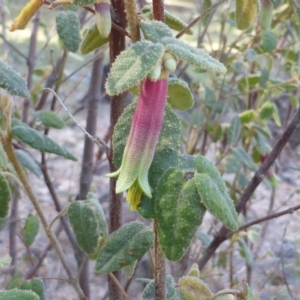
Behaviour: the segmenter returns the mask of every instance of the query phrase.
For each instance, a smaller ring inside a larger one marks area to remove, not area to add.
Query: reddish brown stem
[[[109,223],[109,231],[112,232],[120,228],[122,223],[122,194],[116,194],[115,190],[116,180],[111,178],[110,183],[110,188]],[[112,64],[115,60],[118,55],[125,49],[125,36],[113,27],[110,36],[109,40],[110,56],[110,63]],[[124,93],[119,95],[111,97],[110,119],[111,127],[111,137],[114,130],[114,126],[124,110],[126,93]],[[112,0],[111,5],[114,12],[112,16],[114,22],[121,28],[125,29],[126,23],[125,6],[123,0]],[[108,278],[109,290],[109,294],[110,300],[122,299],[122,295],[119,289],[109,276]],[[109,159],[110,171],[113,172],[115,171],[115,167],[113,163],[113,147],[110,148]],[[120,281],[120,276],[119,272],[113,272],[114,276]]]

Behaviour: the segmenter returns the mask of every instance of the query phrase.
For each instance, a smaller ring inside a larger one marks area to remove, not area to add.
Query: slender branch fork
[[[298,129],[300,125],[300,106],[294,116],[292,120],[283,133],[270,153],[267,158],[261,166],[255,173],[252,178],[250,182],[241,196],[236,206],[237,213],[240,213],[246,205],[249,200],[256,189],[263,179],[265,174],[274,162],[281,152],[285,146],[296,129]],[[223,242],[233,233],[230,230],[223,226],[215,235],[214,238],[206,250],[204,254],[200,260],[198,264],[200,269],[204,269],[203,268],[215,252],[222,242]]]

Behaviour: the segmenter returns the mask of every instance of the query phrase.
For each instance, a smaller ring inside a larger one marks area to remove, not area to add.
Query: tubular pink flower
[[[117,181],[116,190],[117,194],[129,189],[127,200],[130,201],[130,208],[135,211],[141,197],[143,191],[150,199],[152,197],[151,190],[148,180],[148,172],[152,162],[162,125],[167,95],[168,83],[167,78],[157,80],[156,82],[152,82],[148,77],[143,82],[140,94],[134,114],[128,139],[125,148],[121,166],[116,172],[106,175],[109,177],[114,177],[119,176]]]

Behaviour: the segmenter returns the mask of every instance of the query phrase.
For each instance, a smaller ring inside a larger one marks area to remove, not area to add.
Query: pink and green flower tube
[[[130,209],[136,210],[143,192],[150,198],[152,197],[151,190],[148,180],[148,172],[152,162],[162,126],[165,107],[167,97],[168,83],[167,78],[161,78],[154,82],[147,78],[142,83],[141,91],[133,117],[130,132],[124,152],[121,166],[116,172],[106,175],[109,177],[118,177],[116,188],[116,194],[128,190],[128,192],[126,200],[130,202]]]

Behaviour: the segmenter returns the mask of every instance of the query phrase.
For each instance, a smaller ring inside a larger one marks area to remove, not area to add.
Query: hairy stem
[[[124,0],[125,4],[126,14],[129,27],[132,41],[134,43],[140,40],[139,22],[138,13],[138,12],[135,0]]]
[[[154,258],[155,266],[155,283],[156,281],[155,290],[155,300],[165,300],[166,298],[166,269],[165,271],[166,263],[164,255],[164,254],[160,248],[159,244],[157,226],[156,220],[155,219],[153,224],[154,226],[155,239],[154,244],[154,252],[155,260]]]

